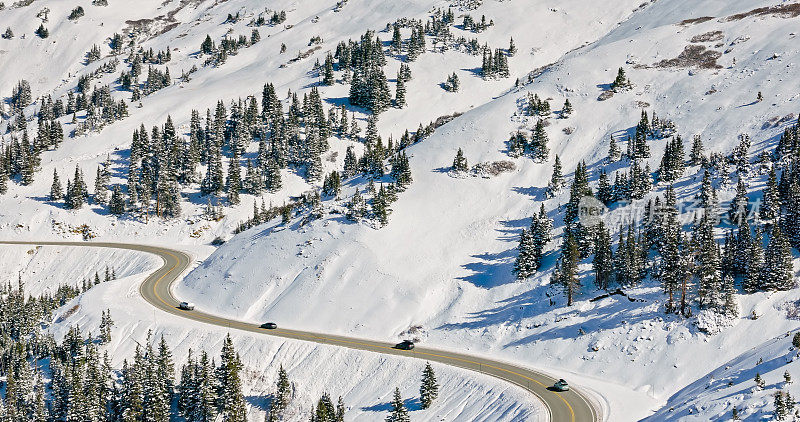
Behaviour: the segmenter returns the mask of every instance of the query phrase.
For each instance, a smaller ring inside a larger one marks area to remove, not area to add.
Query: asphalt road
[[[411,351],[395,349],[391,343],[280,328],[271,330],[263,329],[259,325],[225,318],[205,313],[200,310],[186,311],[178,309],[180,301],[174,297],[171,291],[171,284],[180,278],[193,260],[188,254],[175,250],[152,246],[122,243],[44,241],[40,242],[18,241],[0,241],[0,244],[44,245],[63,246],[100,247],[133,250],[159,255],[164,261],[164,265],[147,277],[140,287],[140,293],[145,300],[160,310],[191,320],[259,334],[331,345],[386,354],[410,357],[475,371],[515,384],[537,396],[545,405],[553,422],[594,422],[600,420],[599,413],[584,395],[574,390],[566,392],[556,392],[549,389],[557,380],[544,374],[507,363],[480,357],[417,346]]]

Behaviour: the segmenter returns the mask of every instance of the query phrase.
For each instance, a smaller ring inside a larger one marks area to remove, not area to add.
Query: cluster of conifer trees
[[[800,174],[797,164],[798,125],[787,128],[774,152],[760,155],[754,165],[749,158],[750,138],[743,135],[732,152],[726,156],[716,153],[706,154],[701,139],[695,136],[687,161],[681,137],[668,138],[658,172],[651,172],[647,163],[643,170],[640,163],[649,156],[648,142],[672,135],[675,131],[672,122],[642,113],[642,118],[636,128],[636,136],[627,138],[629,169],[617,169],[615,182],[611,184],[604,165],[599,165],[596,189],[591,188],[588,167],[582,161],[576,168],[565,207],[564,226],[559,258],[551,281],[564,289],[570,306],[586,283],[578,273],[578,263],[592,263],[594,284],[599,289],[637,286],[649,278],[660,282],[667,298],[664,310],[690,316],[693,308],[706,309],[728,316],[739,315],[735,295],[739,287],[745,292],[787,290],[795,287],[792,266],[792,247],[800,247]],[[519,253],[513,271],[519,279],[527,278],[540,269],[540,259],[551,237],[548,217],[543,208],[533,219],[530,230],[523,230],[518,249]],[[643,212],[615,227],[607,228],[604,221],[582,218],[583,207],[614,206],[617,201],[648,198]],[[692,165],[697,169],[702,181],[695,195],[679,199],[672,184],[683,176]],[[716,188],[732,184],[733,177],[737,191],[726,212],[721,209]],[[555,195],[564,185],[560,160],[557,156],[549,189]],[[768,173],[766,186],[757,194],[748,186],[758,175]],[[613,138],[606,163],[612,163],[624,157]],[[615,228],[618,235],[617,248],[611,234]],[[659,188],[659,195],[648,195],[654,187]]]

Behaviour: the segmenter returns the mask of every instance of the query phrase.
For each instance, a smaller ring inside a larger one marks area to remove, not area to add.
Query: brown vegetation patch
[[[706,47],[701,45],[688,45],[676,58],[670,59],[666,59],[654,64],[655,67],[664,68],[673,67],[682,68],[695,67],[703,69],[718,69],[722,67],[715,62],[723,55],[718,51],[706,49]]]
[[[758,8],[742,13],[730,16],[725,19],[727,21],[741,20],[751,16],[766,16],[771,15],[783,18],[794,18],[800,16],[800,3],[792,3],[790,4],[783,4],[774,6],[770,6]]]
[[[691,38],[690,42],[695,43],[706,42],[721,41],[724,37],[723,32],[719,30],[711,31],[703,34],[697,35]]]
[[[710,16],[706,16],[704,17],[703,17],[688,19],[679,22],[679,25],[683,25],[684,26],[697,24],[709,21],[715,18]]]

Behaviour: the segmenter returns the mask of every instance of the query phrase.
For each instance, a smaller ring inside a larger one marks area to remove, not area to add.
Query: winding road
[[[0,244],[94,247],[112,248],[138,251],[158,255],[165,263],[145,279],[140,286],[140,293],[147,302],[159,309],[186,319],[259,334],[331,345],[372,352],[416,358],[483,373],[517,385],[537,396],[544,403],[552,422],[596,422],[601,420],[598,411],[583,394],[577,391],[557,392],[549,390],[556,380],[550,376],[511,364],[480,357],[417,346],[413,351],[397,350],[392,343],[287,329],[283,328],[267,330],[256,324],[230,319],[205,313],[199,310],[185,311],[178,308],[180,301],[172,295],[171,286],[193,262],[191,256],[183,252],[161,247],[122,243],[42,241],[0,241]]]

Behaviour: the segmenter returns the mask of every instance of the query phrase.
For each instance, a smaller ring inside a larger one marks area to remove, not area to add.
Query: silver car
[[[562,392],[569,391],[570,388],[567,382],[563,379],[559,379],[553,386],[553,389],[557,391]]]

